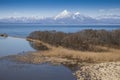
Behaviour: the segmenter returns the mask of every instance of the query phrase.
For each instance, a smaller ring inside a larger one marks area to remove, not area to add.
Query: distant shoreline
[[[1,24],[20,24],[18,25],[22,24],[20,25],[24,24],[28,24],[39,25],[64,25],[62,26],[66,25],[71,26],[76,26],[74,25],[79,26],[93,26],[97,25],[98,26],[103,26],[101,25],[106,26],[108,26],[106,25],[111,26],[118,25],[119,27],[120,24],[46,24],[34,23],[0,23]]]

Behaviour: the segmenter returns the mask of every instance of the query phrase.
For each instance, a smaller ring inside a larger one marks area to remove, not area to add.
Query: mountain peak
[[[62,12],[60,13],[64,15],[70,14],[69,13],[69,11],[65,10]]]
[[[77,12],[73,14],[78,15],[81,14],[79,13],[81,12]]]
[[[55,20],[59,18],[70,17],[71,13],[69,11],[65,10],[63,11],[59,14],[56,16],[55,15]]]

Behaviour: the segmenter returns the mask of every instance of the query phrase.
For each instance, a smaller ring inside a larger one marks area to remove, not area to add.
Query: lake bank
[[[85,52],[74,50],[72,50],[60,47],[55,47],[41,41],[38,40],[28,39],[35,43],[41,43],[45,45],[50,49],[45,51],[29,52],[25,54],[19,55],[6,56],[8,57],[6,58],[12,59],[10,60],[24,63],[36,64],[49,63],[60,65],[61,65],[61,64],[66,66],[73,70],[73,74],[77,77],[77,80],[85,80],[88,74],[91,79],[89,80],[96,80],[92,78],[94,77],[93,76],[90,72],[90,74],[85,71],[84,70],[85,69],[87,68],[85,67],[89,67],[88,70],[89,71],[93,70],[93,72],[94,72],[96,68],[93,68],[89,66],[100,65],[97,67],[101,69],[106,69],[109,67],[101,67],[101,64],[104,63],[103,66],[107,66],[105,65],[107,64],[114,67],[114,65],[118,64],[117,69],[117,71],[120,70],[119,61],[120,63],[120,50],[118,49],[107,48],[103,47],[105,49],[107,49],[107,51],[103,52],[91,52],[87,51]],[[104,72],[102,75],[102,71],[100,77],[99,77],[95,79],[99,79],[104,80],[105,76],[104,77]],[[110,71],[114,68],[110,68],[108,73],[113,73]],[[79,72],[81,71],[81,67],[82,69],[83,67],[83,72]],[[115,72],[118,76],[120,74],[116,72]],[[111,78],[108,78],[108,80],[110,79],[112,80],[113,78],[109,77]],[[106,75],[109,76],[107,77],[111,76],[111,74]],[[116,80],[119,78],[117,75]],[[96,71],[95,74],[98,74]],[[110,63],[113,62],[113,64]],[[80,76],[83,75],[82,77]],[[114,78],[114,75],[113,76]]]

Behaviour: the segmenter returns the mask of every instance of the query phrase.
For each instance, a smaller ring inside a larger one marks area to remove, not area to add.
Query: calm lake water
[[[120,25],[47,25],[33,24],[0,24],[0,33],[6,33],[10,35],[10,36],[25,37],[29,35],[29,33],[30,33],[37,30],[38,31],[39,30],[43,31],[48,30],[53,30],[67,32],[74,32],[86,29],[98,29],[96,30],[101,29],[112,30],[116,29],[120,29]]]
[[[71,70],[70,70],[66,67],[62,65],[57,65],[57,66],[50,64],[41,64],[37,65],[31,64],[25,64],[12,62],[1,60],[0,63],[0,80],[76,80],[74,76],[72,74]]]
[[[9,55],[22,53],[30,51],[35,51],[35,49],[30,46],[29,42],[24,39],[10,37],[4,38],[5,37],[0,37],[0,57],[3,56],[8,56]]]

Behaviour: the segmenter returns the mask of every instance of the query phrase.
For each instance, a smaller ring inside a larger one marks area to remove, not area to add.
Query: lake
[[[98,29],[96,30],[101,29],[110,30],[119,29],[120,29],[120,25],[47,25],[33,24],[0,24],[0,33],[6,33],[10,35],[10,36],[25,37],[29,35],[29,33],[34,32],[32,31],[37,31],[41,30],[42,31],[49,30],[53,30],[67,32],[74,32],[86,29]]]
[[[76,80],[74,76],[72,75],[72,71],[68,68],[62,65],[54,65],[46,63],[47,64],[37,64],[39,65],[31,64],[25,64],[13,62],[5,60],[0,60],[0,80]],[[34,31],[38,31],[53,30],[67,32],[73,32],[80,31],[86,29],[95,29],[97,30],[102,29],[109,30],[120,29],[120,25],[49,25],[31,24],[0,24],[0,33],[6,33],[10,36],[23,37],[27,37],[29,34],[30,33]],[[36,46],[25,39],[21,38],[9,37],[0,37],[0,57],[17,54],[24,54],[25,52],[34,51],[38,50],[38,47],[36,50]]]

